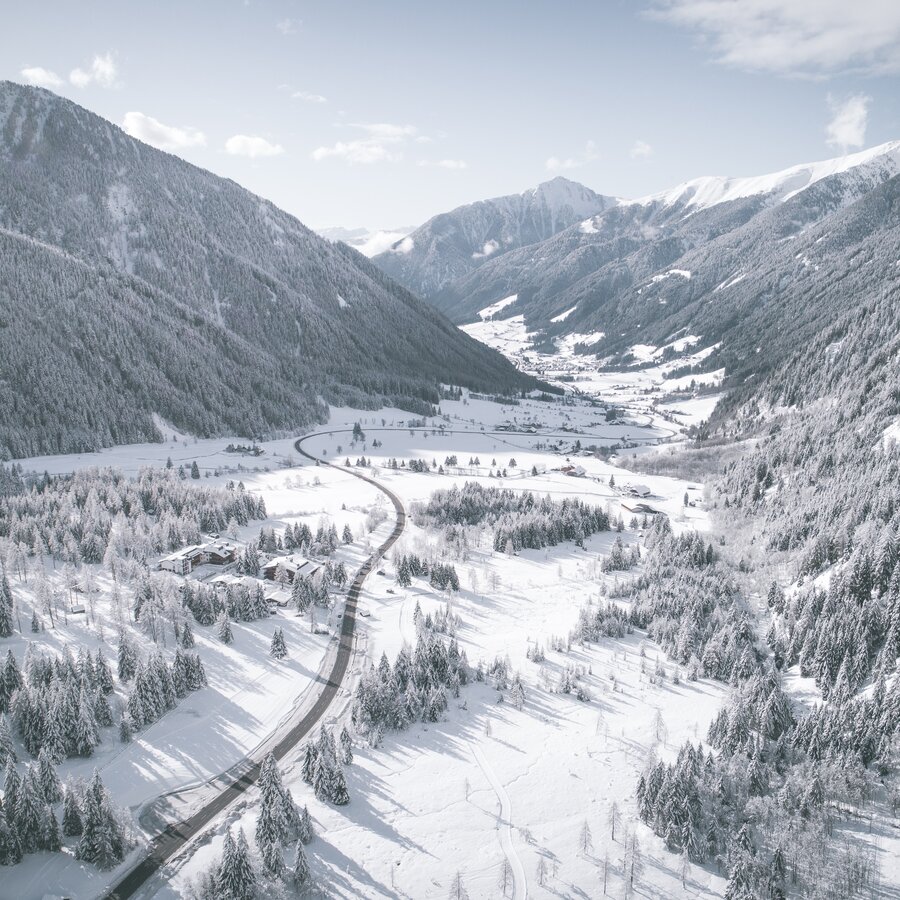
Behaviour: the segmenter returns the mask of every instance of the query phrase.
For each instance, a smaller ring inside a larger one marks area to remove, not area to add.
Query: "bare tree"
[[[616,839],[615,834],[617,828],[621,821],[621,814],[617,803],[614,801],[610,806],[607,817],[607,822],[610,827],[611,838],[614,842]]]
[[[585,820],[582,825],[579,836],[579,847],[580,851],[583,855],[587,855],[593,848],[593,843],[592,834],[588,822]]]
[[[449,900],[469,900],[469,896],[462,882],[461,874],[458,870],[452,881],[449,896]]]
[[[514,876],[509,861],[504,857],[501,867],[501,871],[498,881],[498,886],[501,890],[502,896],[506,897],[508,890],[514,886]]]

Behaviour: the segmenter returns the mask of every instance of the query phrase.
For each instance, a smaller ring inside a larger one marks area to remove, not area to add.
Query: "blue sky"
[[[120,2],[13,4],[5,10],[0,42],[0,77],[45,85],[119,124],[134,134],[258,192],[310,224],[384,227],[418,224],[430,215],[476,199],[523,190],[556,175],[568,176],[604,193],[634,198],[703,174],[758,174],[900,138],[900,3],[877,0],[592,0],[473,3],[218,0],[211,2],[137,4]]]

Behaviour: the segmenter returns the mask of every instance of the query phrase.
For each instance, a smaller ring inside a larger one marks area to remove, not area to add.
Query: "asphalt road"
[[[396,511],[396,524],[391,534],[366,561],[358,571],[348,591],[335,661],[327,680],[312,707],[282,735],[272,749],[276,758],[281,759],[312,731],[325,714],[340,689],[347,672],[353,648],[357,603],[362,586],[386,551],[396,542],[405,527],[406,513],[402,503],[394,493],[376,481],[354,469],[350,469],[320,460],[302,448],[302,442],[320,437],[322,432],[302,437],[295,442],[295,448],[301,455],[322,465],[332,467],[372,484],[390,499]],[[133,896],[192,839],[257,781],[262,760],[246,759],[244,771],[207,803],[185,820],[170,825],[150,841],[148,852],[141,861],[104,895],[107,900],[124,900]]]

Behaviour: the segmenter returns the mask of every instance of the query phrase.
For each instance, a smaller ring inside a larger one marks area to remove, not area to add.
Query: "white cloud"
[[[630,151],[631,158],[636,159],[642,159],[650,157],[653,153],[653,149],[650,144],[642,140],[636,140]]]
[[[408,125],[401,126],[386,123],[361,124],[352,122],[348,127],[363,131],[363,137],[347,141],[339,141],[331,146],[321,146],[312,151],[311,158],[317,162],[330,158],[338,158],[352,164],[370,164],[380,162],[399,162],[403,156],[402,150],[406,142],[416,136],[417,130],[414,126]]]
[[[323,104],[327,102],[327,98],[322,95],[300,90],[292,92],[291,97],[294,99],[298,99],[308,103]]]
[[[826,142],[845,151],[851,148],[862,148],[865,142],[869,106],[872,98],[859,93],[840,102],[829,94],[828,103],[833,117],[826,127]]]
[[[37,86],[47,88],[59,88],[63,83],[63,79],[54,72],[50,70],[40,67],[25,67],[19,72],[26,83]]]
[[[585,150],[580,154],[573,157],[561,158],[554,156],[547,159],[544,165],[548,171],[558,171],[579,168],[599,158],[597,151],[595,142],[589,140],[585,146]]]
[[[477,259],[489,257],[500,249],[500,245],[498,241],[491,239],[484,243],[480,251],[473,252],[471,255],[473,259]]]
[[[202,131],[192,127],[180,127],[166,125],[151,117],[137,111],[126,112],[123,121],[122,126],[127,134],[162,150],[175,150],[206,145],[206,137]]]
[[[900,72],[900,5],[893,0],[652,0],[651,16],[699,32],[718,62],[745,69],[806,76],[822,76],[838,71],[883,72]]]
[[[420,167],[434,167],[452,170],[463,170],[468,168],[467,164],[464,160],[452,159],[444,159],[440,160],[434,161],[421,160],[416,164]]]
[[[118,69],[112,54],[108,53],[104,55],[95,55],[88,69],[76,68],[71,71],[69,78],[71,83],[77,87],[84,88],[93,83],[101,87],[108,88],[116,86],[118,77]]]
[[[278,144],[274,144],[261,136],[239,135],[229,137],[225,143],[225,151],[232,155],[254,158],[278,156],[284,152],[284,148]]]
[[[286,18],[276,23],[276,27],[281,34],[286,36],[289,35],[296,34],[298,29],[302,25],[302,21],[289,18]]]

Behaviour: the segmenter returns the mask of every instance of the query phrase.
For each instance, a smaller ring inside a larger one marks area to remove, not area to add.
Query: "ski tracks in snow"
[[[497,796],[501,805],[501,809],[498,824],[501,846],[513,872],[514,882],[513,900],[527,900],[527,882],[524,868],[514,845],[512,837],[511,810],[511,802],[507,792],[481,750],[478,746],[472,744],[472,753]]]

